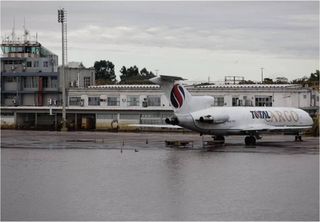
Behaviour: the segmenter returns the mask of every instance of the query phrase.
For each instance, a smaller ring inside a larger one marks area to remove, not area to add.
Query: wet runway
[[[20,131],[2,130],[1,148],[24,148],[35,149],[39,148],[58,149],[98,149],[133,150],[168,149],[172,150],[171,147],[166,146],[165,141],[185,140],[194,142],[184,148],[191,150],[218,152],[243,152],[266,153],[282,153],[286,154],[291,153],[319,153],[319,138],[315,137],[303,137],[304,142],[294,142],[294,136],[274,135],[266,135],[261,140],[257,140],[256,146],[246,146],[244,143],[244,136],[234,136],[226,137],[226,143],[223,145],[203,146],[203,141],[212,141],[211,137],[207,135],[202,137],[197,134],[185,133],[121,133],[99,132],[86,132],[82,131],[74,132],[58,132],[36,131]],[[172,147],[182,149],[185,147]]]
[[[304,137],[304,142],[293,142],[293,136],[266,136],[253,147],[244,146],[243,137],[238,136],[226,137],[226,145],[202,148],[203,141],[210,140],[208,136],[203,138],[195,134],[157,133],[131,133],[12,131],[1,130],[1,220],[319,220],[319,138]],[[188,147],[166,147],[164,140],[190,140],[195,142]]]

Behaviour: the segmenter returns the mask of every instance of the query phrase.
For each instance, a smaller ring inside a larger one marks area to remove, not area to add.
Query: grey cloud
[[[319,2],[9,2],[3,1],[1,7],[2,33],[9,33],[12,26],[13,15],[16,17],[16,26],[19,27],[18,22],[22,23],[25,15],[30,32],[38,32],[40,38],[48,42],[49,46],[56,47],[60,41],[60,28],[57,22],[57,8],[64,7],[68,12],[69,47],[80,48],[88,46],[100,48],[110,44],[152,47],[166,47],[192,49],[200,49],[212,51],[220,50],[225,51],[256,52],[278,56],[313,58],[318,56],[319,46]]]

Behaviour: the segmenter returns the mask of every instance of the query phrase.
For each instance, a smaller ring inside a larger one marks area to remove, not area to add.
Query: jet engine
[[[229,117],[228,115],[217,115],[213,116],[211,115],[207,115],[205,116],[201,116],[198,121],[202,123],[206,123],[217,124],[223,123],[227,121],[228,121]]]

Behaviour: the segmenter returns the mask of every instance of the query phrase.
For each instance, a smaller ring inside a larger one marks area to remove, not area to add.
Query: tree
[[[141,69],[140,73],[139,70],[140,69],[136,66],[132,66],[128,68],[127,68],[124,66],[123,66],[120,71],[121,75],[120,76],[120,80],[121,78],[120,84],[153,84],[147,79],[149,79],[156,76],[150,71],[150,72],[145,68]]]
[[[301,78],[295,79],[290,83],[295,84],[300,84],[304,86],[309,85],[307,86],[319,87],[319,81],[320,79],[319,74],[319,70],[315,70],[317,71],[315,73],[311,73],[309,78],[306,76],[305,76]]]
[[[144,68],[140,71],[141,77],[142,75],[145,79],[149,79],[155,77],[157,76],[152,72],[150,70],[150,72],[145,68]]]
[[[242,80],[238,83],[241,85],[242,84],[255,84],[255,82],[251,80]]]
[[[315,70],[317,71],[315,73],[311,73],[310,78],[309,76],[309,81],[312,82],[319,83],[320,78],[319,77],[319,70]]]
[[[114,70],[114,65],[111,61],[101,60],[100,61],[96,61],[94,64],[95,71],[96,83],[97,85],[102,84],[112,84],[116,83],[116,76]]]
[[[137,66],[130,67],[127,69],[124,65],[119,72],[123,75],[120,75],[120,80],[121,78],[120,84],[127,84],[133,81],[134,80],[139,80],[139,70]]]
[[[274,83],[272,79],[270,78],[264,78],[263,84],[273,84]]]
[[[295,84],[300,84],[304,86],[306,83],[307,85],[308,77],[304,76],[304,77],[296,79],[295,79],[290,83]]]

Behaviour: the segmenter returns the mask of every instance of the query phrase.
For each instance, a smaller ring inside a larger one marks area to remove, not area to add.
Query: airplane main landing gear
[[[256,143],[256,138],[253,136],[246,136],[245,139],[245,144],[248,145],[255,145]]]
[[[225,140],[224,136],[213,136],[213,139],[216,143],[223,144],[225,143]]]
[[[296,135],[295,138],[296,143],[297,141],[302,142],[302,139],[301,135]]]

